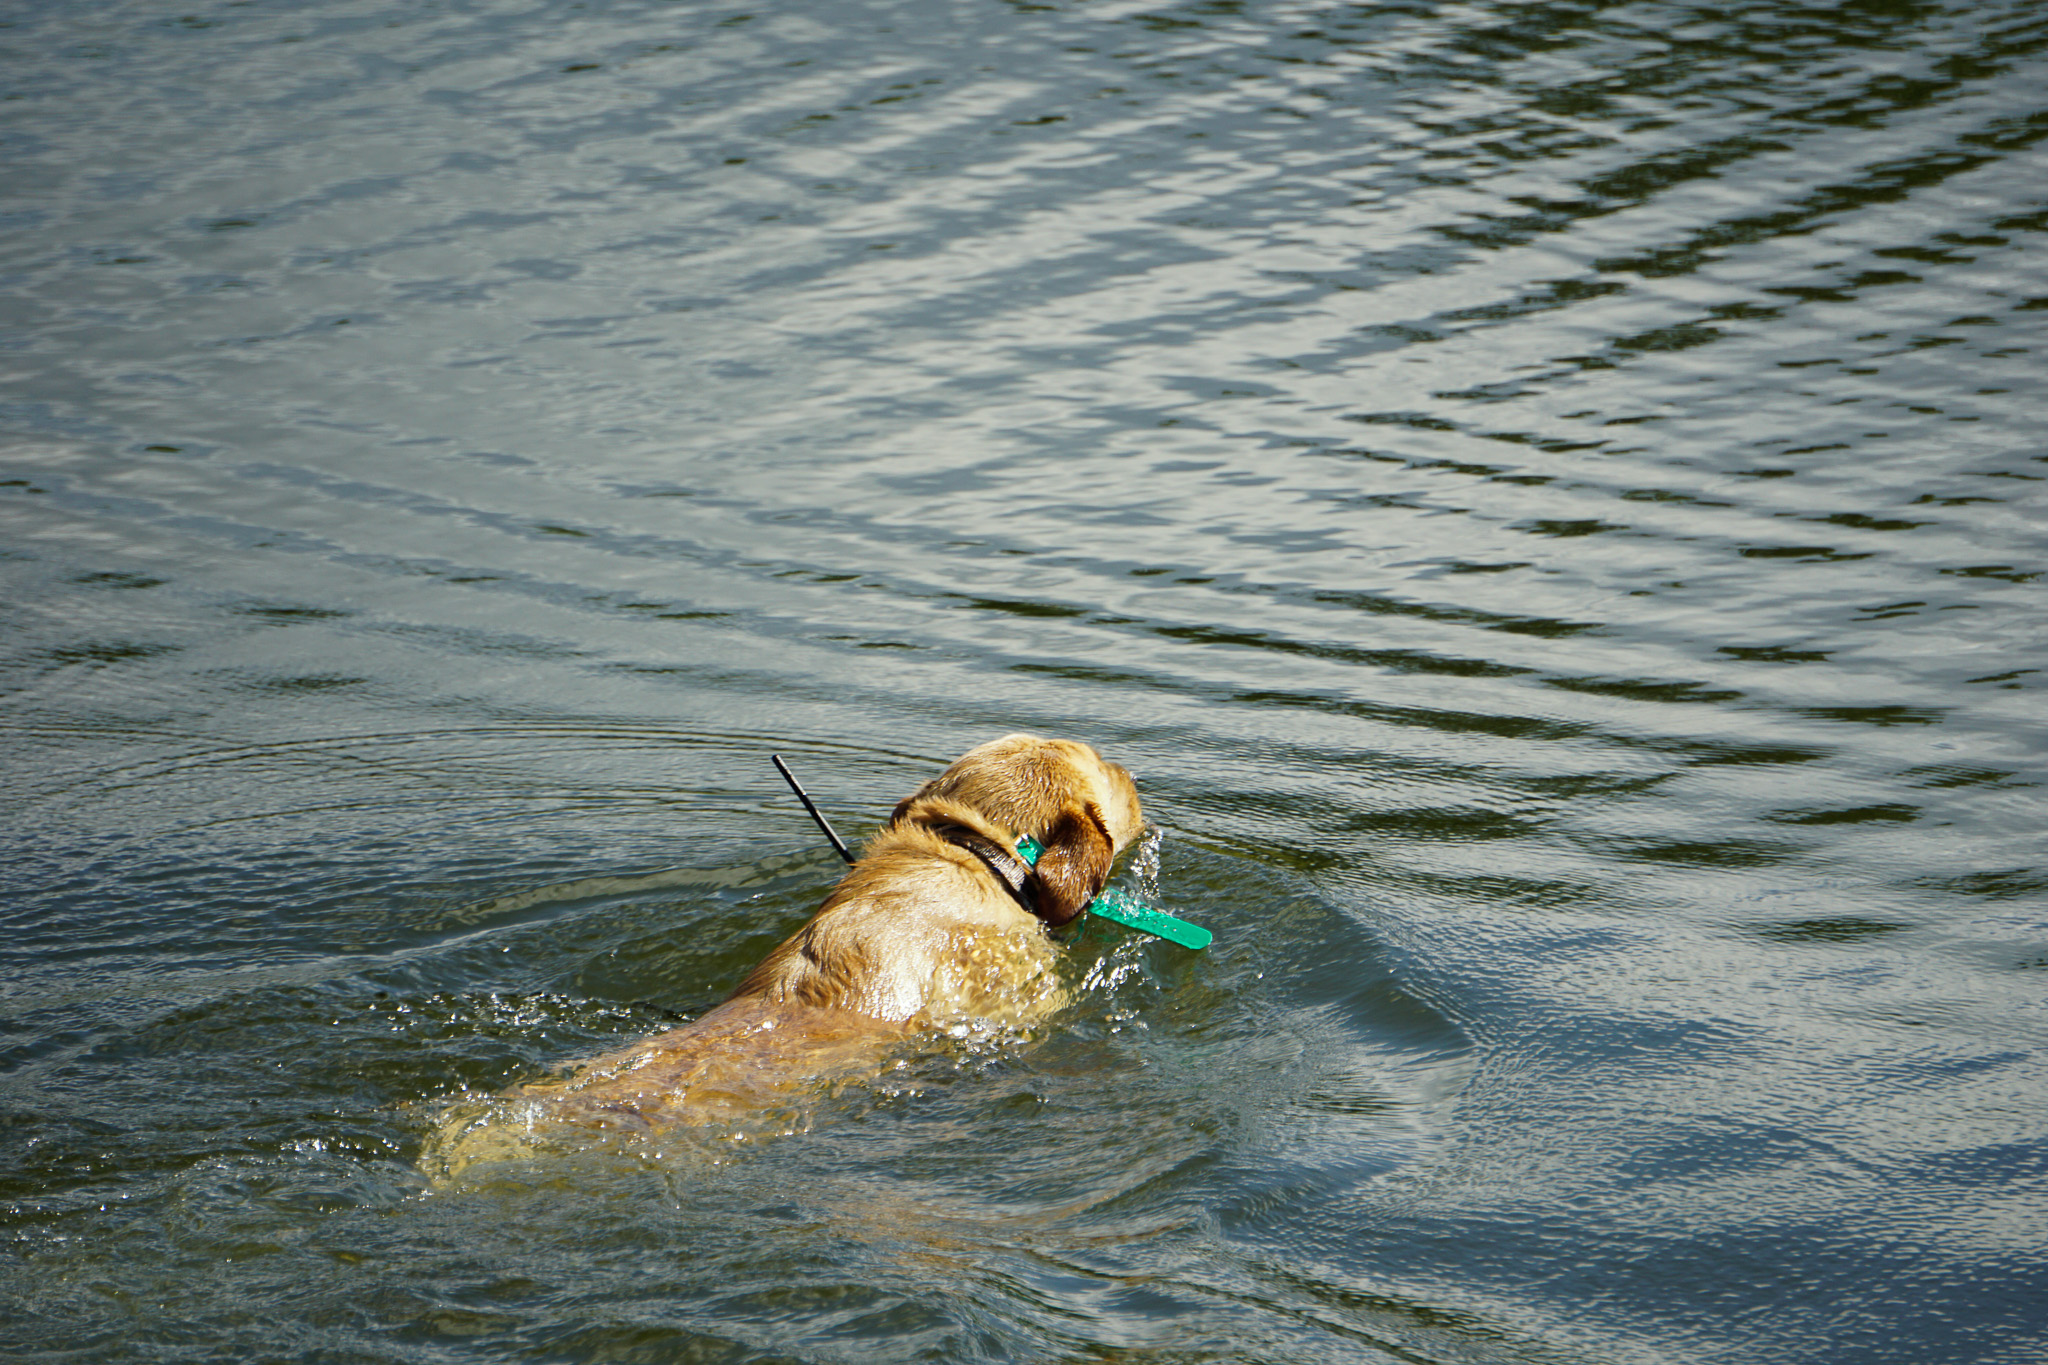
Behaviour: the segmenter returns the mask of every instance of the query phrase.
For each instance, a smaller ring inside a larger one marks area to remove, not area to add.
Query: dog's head
[[[891,822],[914,816],[920,803],[935,800],[962,804],[994,823],[1036,839],[1044,850],[1032,875],[1039,915],[1054,926],[1074,919],[1100,891],[1117,854],[1143,832],[1143,817],[1135,784],[1128,771],[1079,742],[1015,733],[971,749],[895,809]]]

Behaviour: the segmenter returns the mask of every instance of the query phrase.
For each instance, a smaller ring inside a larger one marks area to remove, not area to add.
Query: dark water
[[[0,720],[9,851],[0,910],[0,1313],[17,1360],[2016,1362],[2048,1360],[2048,882],[2042,810],[2048,15],[2030,3],[791,3],[0,2]],[[1124,880],[1218,932],[1201,957],[1096,925],[1070,951],[1080,1003],[1036,1046],[962,1047],[830,1098],[808,1134],[639,1162],[600,1152],[430,1192],[413,1164],[437,1109],[702,1011],[815,904],[837,868],[766,762],[779,749],[856,830],[962,748],[1019,727],[1089,739],[1135,770],[1164,839]]]

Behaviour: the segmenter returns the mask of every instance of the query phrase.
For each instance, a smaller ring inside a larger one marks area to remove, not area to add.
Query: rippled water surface
[[[2048,18],[2025,0],[1774,3],[847,0],[761,7],[629,0],[0,0],[0,794],[10,846],[0,910],[0,1307],[18,1358],[40,1360],[2023,1362],[2048,1359],[2048,881],[2042,813]],[[415,1163],[440,1110],[704,1011],[813,908],[839,867],[767,763],[783,751],[845,827],[863,833],[951,755],[1014,728],[1086,738],[1134,769],[1162,838],[1120,881],[1217,931],[1201,956],[1094,921],[1067,950],[1077,1003],[1037,1040],[963,1044],[821,1096],[805,1133],[663,1153],[594,1150],[430,1188]]]

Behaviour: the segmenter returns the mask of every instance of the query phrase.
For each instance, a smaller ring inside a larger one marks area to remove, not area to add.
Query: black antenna
[[[819,811],[815,804],[784,762],[780,755],[771,755],[772,762],[798,797],[806,810],[824,833],[841,857],[849,864],[855,863],[855,857]]]

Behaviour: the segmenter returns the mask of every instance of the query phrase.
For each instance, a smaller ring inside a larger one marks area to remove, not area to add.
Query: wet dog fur
[[[1099,893],[1117,855],[1143,832],[1141,805],[1130,774],[1083,743],[1014,733],[972,749],[900,803],[812,918],[756,966],[726,1001],[692,1023],[579,1065],[562,1079],[520,1087],[492,1101],[456,1106],[430,1141],[422,1165],[444,1180],[477,1163],[526,1156],[580,1131],[656,1132],[677,1126],[730,1127],[782,1110],[815,1082],[875,1070],[895,1043],[970,1021],[1025,1029],[1056,1012],[1067,1000],[1055,970],[1057,949],[1045,929],[1069,923]],[[1023,834],[1038,839],[1044,850],[1017,895],[963,841],[1012,850]]]

